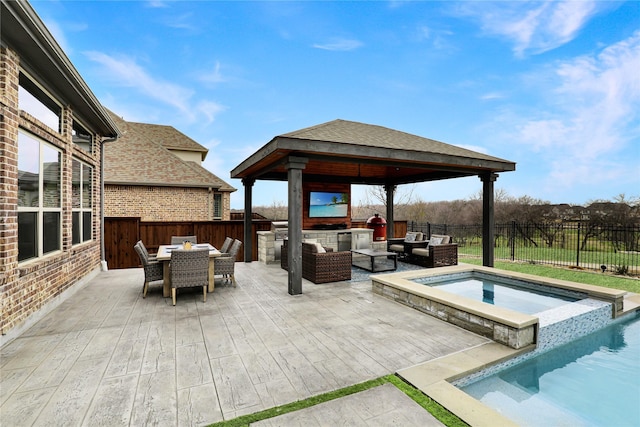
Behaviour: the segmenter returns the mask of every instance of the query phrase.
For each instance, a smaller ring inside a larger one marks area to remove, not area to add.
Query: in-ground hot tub
[[[581,300],[596,299],[612,303],[612,317],[622,311],[622,303],[625,292],[616,290],[500,270],[493,268],[461,264],[454,266],[371,276],[373,292],[409,306],[428,314],[484,336],[515,349],[519,349],[536,344],[539,325],[539,318],[536,312],[526,313],[509,308],[494,305],[459,294],[448,292],[436,286],[444,282],[493,279],[497,282],[506,282],[512,287],[516,287],[536,293],[542,292],[549,296],[558,295],[559,304],[575,304]],[[480,294],[489,294],[480,287]]]

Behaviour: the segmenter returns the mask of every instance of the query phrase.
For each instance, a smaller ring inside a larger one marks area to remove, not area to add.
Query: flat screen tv
[[[349,199],[349,193],[335,192],[311,191],[309,198],[309,218],[342,218],[347,217],[348,213]]]

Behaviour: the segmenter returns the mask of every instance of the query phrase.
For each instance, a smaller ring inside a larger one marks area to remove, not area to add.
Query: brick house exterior
[[[129,122],[111,113],[122,135],[118,140],[105,146],[105,188],[105,217],[135,217],[145,221],[205,221],[230,219],[230,194],[237,190],[201,166],[208,153],[207,149],[190,138],[170,126]]]
[[[28,2],[2,0],[0,7],[0,235],[0,278],[1,330],[0,345],[12,340],[85,284],[100,271],[102,255],[101,216],[101,160],[103,143],[118,137],[119,131],[115,123],[98,101]]]

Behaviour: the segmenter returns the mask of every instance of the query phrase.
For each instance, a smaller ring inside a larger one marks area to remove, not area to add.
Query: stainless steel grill
[[[274,249],[275,251],[275,260],[281,260],[281,251],[284,240],[288,237],[288,221],[272,221],[271,230],[275,235]]]

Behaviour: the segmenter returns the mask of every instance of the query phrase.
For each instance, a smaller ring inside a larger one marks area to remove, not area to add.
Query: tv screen
[[[333,192],[326,192],[310,191],[309,214],[309,218],[324,218],[347,217],[348,213],[349,199],[349,193]]]

